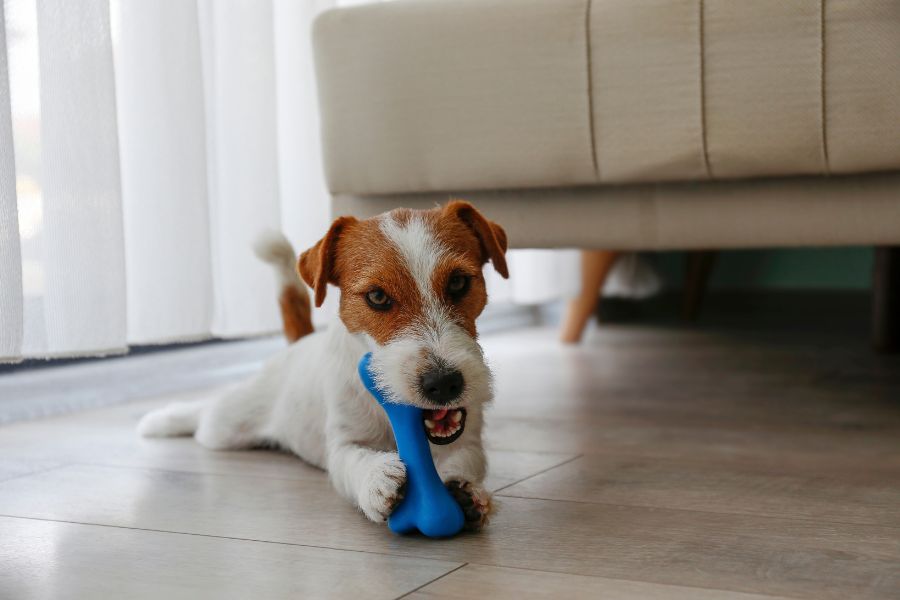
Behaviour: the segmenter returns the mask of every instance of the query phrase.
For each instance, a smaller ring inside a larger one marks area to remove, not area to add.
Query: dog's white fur
[[[234,449],[273,444],[293,452],[311,464],[327,470],[337,492],[356,504],[372,521],[384,521],[392,509],[405,478],[405,468],[397,454],[388,418],[358,380],[356,368],[362,354],[373,351],[372,366],[377,381],[395,394],[394,400],[429,407],[416,386],[417,363],[429,355],[461,370],[466,383],[462,398],[456,404],[468,409],[464,434],[450,445],[431,445],[435,464],[444,482],[461,481],[482,504],[488,504],[490,495],[481,487],[488,467],[482,444],[483,406],[492,399],[491,376],[478,343],[451,319],[429,288],[431,274],[443,254],[453,250],[442,247],[422,220],[414,217],[402,226],[388,214],[380,222],[381,230],[398,251],[416,282],[426,305],[422,320],[382,346],[364,334],[351,334],[337,317],[325,330],[308,335],[274,356],[257,376],[221,398],[191,403],[176,403],[146,415],[137,426],[140,434],[149,438],[193,434],[199,443],[211,449]],[[262,239],[256,251],[275,265],[283,281],[302,286],[292,266],[295,255],[287,240],[277,235]]]

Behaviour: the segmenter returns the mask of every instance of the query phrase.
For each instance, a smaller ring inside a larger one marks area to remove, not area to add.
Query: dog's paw
[[[169,437],[189,435],[193,434],[196,427],[200,412],[198,403],[176,402],[146,414],[139,422],[137,428],[138,434],[143,437]]]
[[[178,420],[171,410],[167,407],[153,411],[145,415],[139,422],[137,428],[138,434],[142,437],[171,437],[180,433],[179,423]]]
[[[359,499],[359,507],[369,519],[375,522],[381,522],[385,521],[403,497],[403,488],[406,482],[406,467],[396,453],[382,453],[367,474]]]
[[[444,484],[462,508],[465,518],[465,531],[479,531],[487,525],[489,518],[493,511],[493,506],[491,494],[483,488],[465,481],[451,480]]]

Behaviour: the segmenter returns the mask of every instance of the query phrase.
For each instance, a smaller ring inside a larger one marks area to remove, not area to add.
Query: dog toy
[[[405,496],[393,511],[388,520],[390,530],[398,534],[405,534],[417,530],[429,537],[436,538],[453,536],[464,527],[464,515],[460,506],[441,481],[433,462],[428,441],[425,435],[422,409],[414,406],[392,402],[385,399],[383,392],[378,388],[369,369],[371,353],[367,353],[359,362],[358,371],[363,384],[384,409],[391,423],[400,457],[406,467],[407,482]]]

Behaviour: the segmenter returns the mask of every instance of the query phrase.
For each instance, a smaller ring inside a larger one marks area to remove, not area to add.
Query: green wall
[[[870,288],[873,257],[873,250],[869,247],[853,247],[849,248],[814,248],[747,250],[719,251],[709,289],[813,289],[862,290]],[[657,263],[668,286],[674,288],[682,287],[684,268],[684,252],[665,252],[657,255]]]

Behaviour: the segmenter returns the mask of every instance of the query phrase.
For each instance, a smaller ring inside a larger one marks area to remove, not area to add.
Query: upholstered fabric
[[[699,3],[695,0],[644,0],[636,2],[628,0],[592,2],[590,18],[593,125],[597,153],[598,179],[604,181],[629,181],[685,179],[704,179],[708,176],[703,147],[703,116],[698,100],[701,91],[698,77],[701,69]]]
[[[363,194],[573,186],[592,184],[743,178],[900,170],[900,2],[893,0],[822,1],[818,0],[478,0],[402,0],[332,11],[319,18],[314,34],[327,176],[334,193]]]
[[[555,182],[589,184],[595,180],[591,150],[585,21],[587,0],[440,0],[436,1],[402,1],[329,11],[317,19],[314,34],[327,180],[332,191],[357,192],[385,192],[435,190],[447,187],[490,188],[537,186]]]
[[[900,162],[900,3],[896,0],[857,0],[852,2],[826,1],[825,63],[826,67],[826,125],[830,170],[834,173],[850,173],[876,169],[897,169]]]
[[[468,192],[460,194],[505,227],[511,248],[590,247],[612,249],[693,249],[797,246],[900,245],[900,172],[852,176],[780,178],[658,184],[609,185],[588,187]],[[378,196],[334,195],[333,213],[371,216],[398,206],[426,208],[447,200],[447,193],[419,193]]]
[[[717,178],[826,173],[822,119],[821,2],[769,0],[738,2],[723,0],[706,0],[704,12],[704,65],[703,76],[706,149],[711,177]]]

